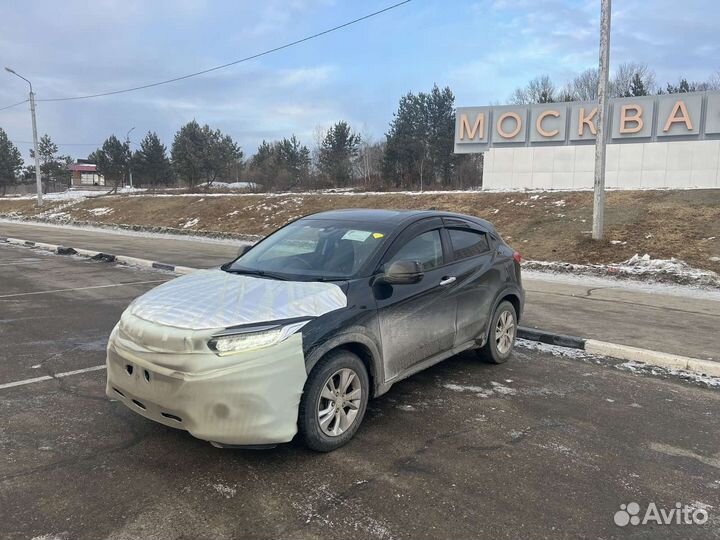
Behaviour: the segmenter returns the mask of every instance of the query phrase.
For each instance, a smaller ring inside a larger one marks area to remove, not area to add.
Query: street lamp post
[[[31,82],[27,79],[17,73],[12,68],[5,67],[6,71],[22,79],[28,83],[30,88],[29,97],[32,121],[33,140],[36,178],[37,198],[38,207],[43,205],[42,192],[42,187],[40,165],[40,161],[38,145],[35,106],[35,98]]]
[[[132,154],[130,151],[130,141],[129,136],[131,132],[136,128],[134,127],[133,127],[127,132],[126,137],[126,142],[128,149],[130,153],[130,158],[128,163],[129,181],[130,188],[132,189],[133,185],[132,172],[132,166],[131,162],[132,158]]]

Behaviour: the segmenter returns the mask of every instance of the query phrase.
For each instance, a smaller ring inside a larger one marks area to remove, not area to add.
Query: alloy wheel
[[[356,418],[361,404],[362,396],[361,380],[355,371],[349,368],[344,368],[337,371],[329,377],[323,386],[318,402],[317,411],[317,419],[321,430],[324,434],[334,437],[340,435],[351,427]]]
[[[498,352],[502,355],[504,355],[508,353],[512,347],[514,340],[516,329],[514,317],[510,311],[503,311],[498,320],[495,332],[496,347]]]

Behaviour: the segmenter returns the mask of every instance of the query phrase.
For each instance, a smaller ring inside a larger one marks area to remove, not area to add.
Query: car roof
[[[469,220],[481,225],[490,230],[494,230],[494,227],[487,221],[477,217],[457,213],[432,210],[395,210],[379,209],[353,208],[351,209],[340,209],[321,212],[306,216],[300,219],[326,219],[338,221],[366,222],[371,223],[381,223],[393,226],[397,226],[410,223],[422,218],[437,217],[451,217]]]

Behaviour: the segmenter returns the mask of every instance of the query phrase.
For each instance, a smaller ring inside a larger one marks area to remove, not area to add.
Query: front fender
[[[348,331],[333,336],[317,344],[306,352],[305,359],[306,370],[308,375],[320,359],[324,357],[327,353],[337,348],[346,347],[352,349],[359,345],[366,351],[369,358],[361,358],[367,362],[373,384],[373,395],[376,396],[384,392],[384,386],[385,376],[381,353],[379,347],[372,338],[362,331],[361,327],[349,328]]]

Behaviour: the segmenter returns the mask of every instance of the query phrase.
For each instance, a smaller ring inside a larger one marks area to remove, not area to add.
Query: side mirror
[[[402,260],[393,262],[378,278],[380,282],[388,284],[411,284],[419,282],[425,276],[420,261]]]
[[[240,247],[240,248],[238,252],[238,257],[240,257],[242,256],[249,251],[252,247],[252,245],[247,244]]]

